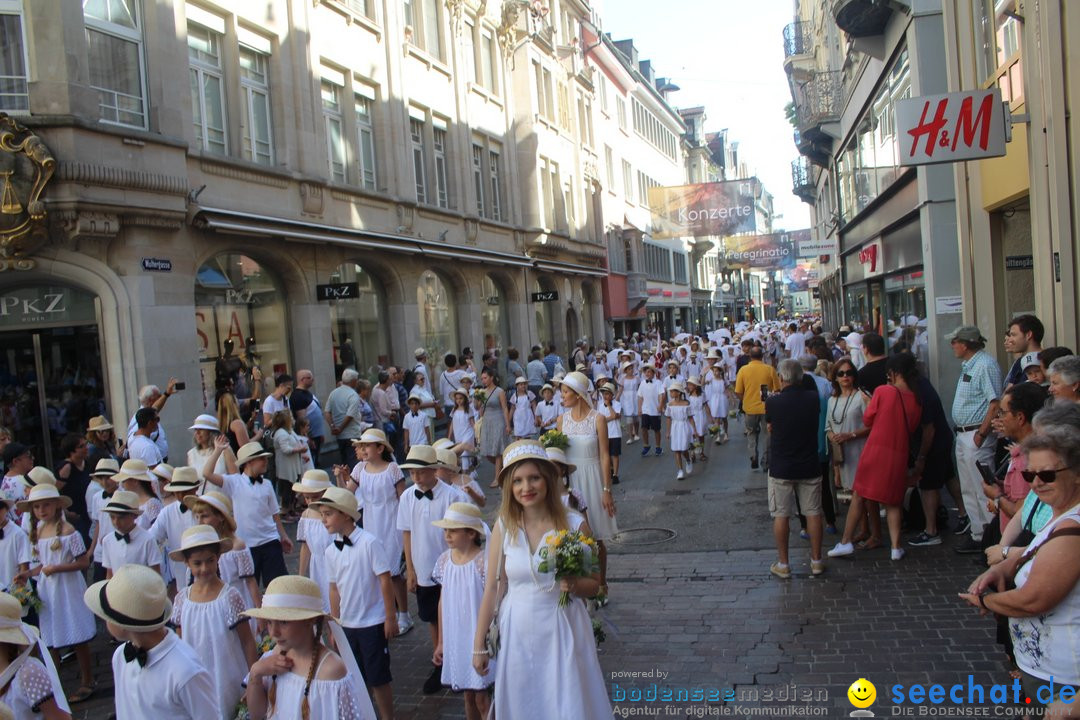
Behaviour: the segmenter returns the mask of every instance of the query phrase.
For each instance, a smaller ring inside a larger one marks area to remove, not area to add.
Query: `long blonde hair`
[[[536,459],[529,459],[515,463],[515,467],[508,469],[504,482],[499,516],[512,544],[516,538],[518,530],[524,528],[523,514],[524,509],[514,496],[511,487],[513,476],[518,469],[528,464],[534,464],[544,478],[547,491],[544,503],[544,508],[556,530],[569,530],[569,523],[561,492],[559,470],[553,462]]]
[[[235,396],[231,393],[225,393],[218,399],[217,410],[220,432],[227,432],[230,428],[231,423],[236,420],[241,419],[238,405]]]

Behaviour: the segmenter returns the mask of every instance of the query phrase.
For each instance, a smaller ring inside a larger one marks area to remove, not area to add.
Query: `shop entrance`
[[[89,419],[106,413],[101,352],[94,297],[75,289],[34,287],[7,291],[0,298],[0,423],[13,431],[15,440],[31,447],[37,464],[52,468],[60,461],[59,448],[64,435],[71,433],[85,434]]]

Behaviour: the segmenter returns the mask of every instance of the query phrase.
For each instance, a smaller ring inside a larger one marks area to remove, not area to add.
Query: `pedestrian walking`
[[[634,363],[628,360],[619,365],[619,388],[618,399],[622,408],[623,420],[627,427],[627,431],[625,437],[627,446],[640,439],[641,434],[638,395],[640,380],[635,371]]]
[[[495,465],[495,477],[497,478],[501,469],[502,451],[505,446],[509,430],[512,426],[506,394],[498,385],[497,376],[489,369],[485,368],[480,375],[482,386],[482,391],[486,394],[480,413],[482,424],[479,434],[479,454]],[[497,483],[493,481],[489,487],[497,487]]]
[[[768,432],[764,433],[763,444],[761,439],[765,417],[765,401],[768,393],[780,391],[780,381],[774,368],[763,362],[764,355],[761,347],[754,346],[749,350],[749,362],[737,372],[734,392],[739,399],[744,416],[744,433],[746,437],[751,469],[759,469],[759,457],[764,463],[764,470],[768,472],[770,438]]]
[[[669,448],[674,456],[677,469],[676,480],[683,480],[689,472],[693,471],[693,463],[690,454],[691,443],[696,432],[690,404],[686,399],[686,393],[685,386],[680,382],[673,382],[667,390],[668,398],[666,405],[665,413],[668,418],[667,440]]]
[[[646,365],[644,369],[644,378],[639,387],[637,393],[638,413],[641,419],[642,439],[643,445],[641,453],[642,458],[647,456],[651,449],[650,440],[650,432],[654,433],[656,445],[655,454],[659,457],[662,453],[661,430],[661,418],[666,391],[661,383],[655,379],[656,369],[651,365]]]
[[[318,585],[323,594],[325,612],[329,612],[329,581],[326,568],[324,551],[331,544],[332,539],[323,524],[319,510],[310,504],[320,498],[325,490],[332,485],[328,474],[319,468],[307,471],[298,483],[294,484],[293,490],[306,506],[298,521],[296,534],[297,540],[301,544],[298,570],[299,574],[309,578]]]
[[[622,407],[620,402],[614,399],[616,394],[615,385],[609,381],[605,381],[599,386],[600,399],[597,409],[601,416],[607,421],[608,443],[608,453],[611,459],[612,473],[612,484],[620,484],[619,473],[621,455],[622,435],[621,423],[622,415]]]
[[[116,491],[101,510],[111,519],[112,531],[106,532],[102,539],[103,550],[102,557],[102,564],[106,572],[106,579],[111,578],[119,568],[129,564],[137,564],[149,567],[157,572],[161,572],[161,558],[159,545],[150,533],[137,525],[137,519],[143,512],[139,505],[139,498],[135,493],[127,491]]]
[[[693,435],[689,457],[690,463],[707,460],[705,453],[705,437],[706,431],[710,424],[706,399],[702,386],[702,381],[697,374],[688,377],[686,385],[687,389],[686,398],[690,406],[690,414],[693,421]]]
[[[715,444],[719,445],[727,442],[728,436],[728,386],[724,375],[725,367],[718,362],[709,368],[705,381],[704,392],[708,415],[715,430]]]
[[[535,406],[536,398],[527,388],[528,380],[524,377],[518,377],[515,381],[515,390],[513,394],[508,400],[512,409],[511,411],[513,434],[516,439],[533,438],[537,430],[535,418],[536,412]]]

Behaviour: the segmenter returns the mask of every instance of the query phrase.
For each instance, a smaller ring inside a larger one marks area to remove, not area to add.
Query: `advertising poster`
[[[750,235],[726,237],[723,242],[723,251],[728,267],[761,270],[794,268],[797,260],[795,242],[790,232],[759,235]]]
[[[648,194],[653,226],[652,236],[657,239],[683,237],[725,236],[756,231],[755,199],[758,193],[758,182],[756,178],[750,179],[680,186],[650,188]]]

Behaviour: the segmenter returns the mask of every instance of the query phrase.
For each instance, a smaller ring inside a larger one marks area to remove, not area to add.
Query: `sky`
[[[782,29],[794,20],[791,0],[664,0],[604,0],[594,3],[601,14],[602,31],[610,33],[615,41],[633,37],[641,59],[652,59],[657,77],[668,77],[682,89],[668,97],[676,107],[705,106],[707,132],[729,128],[729,139],[739,142],[740,158],[772,194],[777,215],[773,229],[795,230],[809,226],[809,207],[792,194],[791,161],[799,156],[792,139],[793,129],[784,114],[784,107],[791,99],[783,66]]]

